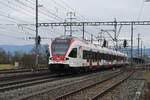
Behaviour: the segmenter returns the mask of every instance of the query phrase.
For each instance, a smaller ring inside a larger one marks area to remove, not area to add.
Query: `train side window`
[[[83,50],[83,59],[87,59],[88,57],[88,51]]]
[[[116,61],[118,61],[118,56],[116,56]]]
[[[96,62],[96,52],[92,52],[92,58],[93,62]]]
[[[109,54],[108,53],[106,56],[106,60],[108,60],[109,62],[110,58]]]
[[[115,54],[114,59],[115,60],[117,60],[117,56]]]
[[[101,52],[99,56],[100,60],[104,59],[104,54],[102,53]]]
[[[109,57],[107,53],[105,57],[107,57],[104,59],[109,60]]]
[[[110,59],[110,55],[108,53],[107,56],[106,55],[107,58],[105,59],[109,61]]]
[[[110,55],[110,61],[112,61],[112,57],[114,56]]]
[[[95,62],[95,52],[92,52],[92,61]]]
[[[77,48],[73,48],[69,55],[69,57],[76,58],[77,58]]]
[[[97,52],[95,52],[95,62],[97,62]]]
[[[115,60],[115,55],[113,55],[113,60]]]
[[[87,51],[87,62],[89,62],[90,56],[90,51]]]
[[[120,56],[118,56],[118,61],[120,61]]]
[[[100,55],[98,51],[96,55],[97,56],[96,59],[96,61],[99,61],[99,55]]]
[[[104,54],[104,60],[107,60],[107,54]]]

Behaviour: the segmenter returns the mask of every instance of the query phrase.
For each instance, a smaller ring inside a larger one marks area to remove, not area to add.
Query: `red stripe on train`
[[[92,65],[93,67],[92,62],[92,50],[90,50],[90,62],[89,66],[90,64],[90,69],[92,69]]]
[[[97,68],[100,68],[99,59],[97,62]]]
[[[65,57],[66,56],[53,56],[53,60],[56,61],[63,61]]]

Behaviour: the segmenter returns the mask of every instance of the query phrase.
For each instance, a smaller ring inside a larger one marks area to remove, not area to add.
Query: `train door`
[[[89,60],[90,69],[92,69],[92,65],[93,67],[92,62],[92,50],[90,50],[90,62]]]
[[[77,59],[76,61],[77,57],[77,48],[73,48],[68,56],[69,58],[69,64],[72,66],[77,66]]]
[[[103,66],[104,64],[104,53],[100,53],[100,65]]]
[[[82,62],[83,51],[83,47],[82,46],[78,46],[77,55],[77,64],[78,66],[82,66],[83,60]]]

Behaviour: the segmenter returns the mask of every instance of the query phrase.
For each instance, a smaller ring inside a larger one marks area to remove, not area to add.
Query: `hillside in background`
[[[20,46],[16,45],[0,45],[0,48],[4,49],[7,53],[8,51],[12,53],[14,53],[16,51],[20,51],[24,53],[29,53],[34,47],[34,45],[24,45]],[[129,48],[125,49],[125,50],[129,57],[130,55],[130,48]],[[147,48],[146,51],[146,55],[149,55],[150,57],[150,48]],[[135,52],[133,52],[135,57],[137,54],[137,49],[132,50]],[[144,51],[143,49],[143,53],[144,55]],[[120,51],[122,51],[121,49]],[[43,45],[42,44],[42,46],[43,46]]]
[[[131,49],[130,48],[126,48],[124,51],[130,58],[131,55]],[[138,50],[137,49],[133,49],[133,55],[134,57],[138,56]],[[145,49],[145,54],[148,56],[150,56],[150,48],[146,48],[148,49]],[[141,56],[141,49],[140,47],[139,55]],[[144,49],[142,49],[142,55],[144,55]],[[122,51],[121,49],[118,51]]]
[[[20,51],[24,53],[29,53],[34,47],[34,45],[24,45],[20,46],[16,45],[0,45],[0,48],[4,49],[7,53],[8,51],[12,53],[14,53],[16,51]]]

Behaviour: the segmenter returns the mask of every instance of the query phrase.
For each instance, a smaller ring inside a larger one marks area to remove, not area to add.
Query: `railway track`
[[[89,73],[81,74],[82,75],[78,74],[80,75],[65,74],[60,75],[56,74],[44,73],[40,73],[36,74],[32,74],[28,76],[24,75],[27,77],[22,78],[24,77],[20,77],[16,80],[12,80],[7,82],[4,81],[0,83],[0,93],[7,91],[14,90],[14,89],[18,89],[26,87],[35,85],[44,83],[49,82],[50,82],[63,79],[67,78],[80,76],[88,74]]]
[[[55,78],[59,75],[52,74],[50,75],[39,76],[32,78],[33,77],[30,78],[18,80],[13,81],[9,82],[0,83],[0,93],[3,92],[12,90],[21,88],[34,85],[43,83],[53,81],[58,79],[60,78]]]
[[[48,71],[37,71],[35,72],[27,72],[12,74],[2,75],[1,74],[0,79],[1,84],[2,82],[6,82],[16,80],[17,80],[21,79],[19,80],[27,78],[40,76],[52,74]]]
[[[132,72],[122,73],[122,72],[115,75],[112,75],[112,76],[98,82],[96,82],[87,86],[81,88],[71,92],[67,93],[56,98],[54,99],[57,100],[98,100],[100,98],[109,91],[113,89],[115,87],[119,85],[127,79],[134,73]]]
[[[123,78],[118,81],[117,81],[109,86],[109,87],[106,88],[102,91],[96,95],[91,98],[91,100],[97,100],[102,99],[104,95],[105,95],[116,87],[120,85],[125,81],[131,77],[134,73],[135,72],[133,72],[129,73],[126,77]]]
[[[81,88],[83,88],[83,86],[88,86],[90,83],[90,85],[93,84],[93,79],[95,80],[94,82],[101,81],[101,82],[105,80],[106,82],[106,77],[108,81],[108,77],[110,79],[116,76],[118,76],[118,74],[122,74],[122,71],[115,71],[117,72],[112,72],[108,74],[108,72],[106,75],[106,73],[103,75],[101,74],[102,77],[98,76],[100,75],[100,73],[93,77],[89,77],[85,79],[75,81],[75,82],[63,84],[60,86],[55,87],[50,89],[47,89],[35,92],[30,94],[24,95],[14,99],[15,100],[15,99],[20,100],[33,100],[31,99],[36,100],[38,98],[39,100],[42,99],[42,95],[44,95],[43,99],[44,98],[49,98],[44,100],[52,100],[57,99],[55,100],[63,99],[63,96],[68,95],[68,94],[73,92],[78,91],[81,89],[82,90]],[[49,97],[45,97],[46,93],[48,96]],[[104,79],[102,80],[101,78],[103,77]],[[74,86],[77,86],[76,89]],[[70,98],[69,100],[71,100]],[[72,88],[73,87],[73,90]],[[73,91],[74,90],[76,91]]]
[[[5,74],[18,73],[27,72],[31,72],[33,70],[31,69],[10,69],[8,70],[0,70],[0,74]],[[43,69],[39,69],[36,71],[40,71],[49,70],[47,68],[41,68]]]

